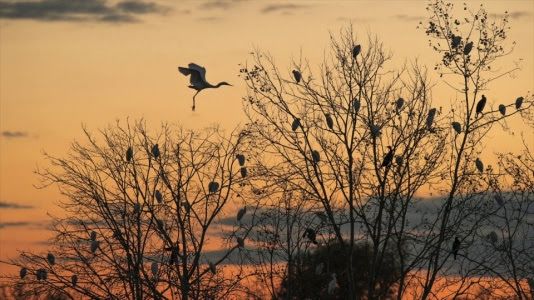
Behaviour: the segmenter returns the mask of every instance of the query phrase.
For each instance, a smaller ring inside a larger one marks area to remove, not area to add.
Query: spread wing
[[[202,87],[206,84],[205,75],[206,71],[205,68],[193,63],[190,63],[187,68],[185,67],[178,67],[178,69],[182,74],[186,76],[190,75],[190,84],[193,86],[198,87]]]

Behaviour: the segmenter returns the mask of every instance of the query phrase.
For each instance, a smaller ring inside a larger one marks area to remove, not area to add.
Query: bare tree
[[[245,198],[250,193],[242,170],[247,167],[240,162],[245,150],[241,145],[247,133],[235,132],[228,139],[217,127],[199,131],[189,131],[165,125],[155,134],[150,134],[144,122],[140,121],[125,126],[117,125],[101,131],[96,137],[85,129],[86,143],[74,142],[68,157],[58,158],[46,155],[52,167],[37,171],[43,180],[43,187],[56,184],[66,199],[59,204],[66,210],[66,217],[55,218],[52,229],[56,234],[48,255],[25,252],[11,263],[21,268],[21,280],[16,284],[22,284],[27,293],[40,293],[44,291],[65,291],[69,298],[81,296],[93,299],[142,299],[146,298],[165,299],[204,299],[224,297],[243,288],[240,283],[243,274],[237,264],[226,277],[221,269],[232,253],[242,251],[249,229],[235,226],[223,227],[218,221],[225,207],[237,204],[238,197]],[[226,249],[217,256],[209,255],[210,250]]]

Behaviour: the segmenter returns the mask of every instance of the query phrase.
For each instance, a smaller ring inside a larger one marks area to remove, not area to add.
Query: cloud
[[[31,209],[34,207],[32,206],[23,204],[13,203],[8,202],[0,201],[0,209]]]
[[[200,7],[201,9],[208,10],[216,10],[214,9],[225,10],[230,9],[234,7],[240,2],[246,1],[244,0],[213,0],[203,3]]]
[[[91,21],[102,22],[125,23],[137,22],[140,20],[135,16],[144,14],[165,12],[167,8],[153,2],[148,2],[141,0],[127,0],[121,1],[114,5],[108,4],[108,0],[40,0],[36,1],[24,0],[8,1],[4,0],[0,0],[0,18],[11,19],[29,19],[43,21]]]
[[[425,16],[414,16],[403,14],[398,14],[394,16],[394,18],[403,21],[420,21],[425,19]]]
[[[0,222],[0,229],[2,229],[8,227],[22,227],[31,225],[33,223],[27,222]]]
[[[17,131],[2,131],[1,134],[3,137],[8,138],[25,138],[29,136],[27,132]]]
[[[276,12],[289,13],[289,12],[301,9],[308,7],[307,5],[291,4],[271,4],[266,6],[260,11],[263,13],[271,13]]]
[[[532,13],[524,11],[514,11],[516,12],[512,12],[505,14],[506,13],[496,14],[497,13],[490,14],[491,17],[496,18],[502,18],[506,16],[507,16],[511,19],[514,19],[527,18],[532,16]]]

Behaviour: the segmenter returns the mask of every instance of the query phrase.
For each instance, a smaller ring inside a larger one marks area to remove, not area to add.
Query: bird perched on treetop
[[[352,54],[353,58],[356,58],[361,51],[361,45],[355,45],[353,49]]]
[[[476,106],[476,112],[477,118],[479,114],[481,114],[486,104],[487,100],[485,96],[486,95],[482,95],[482,97],[478,102]]]
[[[469,54],[472,50],[473,46],[473,42],[471,42],[467,43],[464,47],[463,54],[465,55],[469,55]]]
[[[392,147],[391,146],[387,146],[387,147],[389,150],[387,154],[385,156],[382,163],[381,167],[386,167],[390,166],[394,156],[394,152]]]
[[[186,76],[190,76],[190,83],[189,88],[193,89],[197,91],[193,97],[193,104],[192,109],[194,112],[196,105],[195,98],[199,92],[205,89],[210,88],[218,88],[221,86],[226,85],[230,86],[232,85],[224,81],[220,82],[216,85],[209,84],[206,79],[206,70],[205,68],[194,63],[190,63],[187,67],[178,67],[179,72]]]
[[[297,84],[300,83],[302,76],[300,72],[296,70],[293,70],[292,72],[295,80]]]

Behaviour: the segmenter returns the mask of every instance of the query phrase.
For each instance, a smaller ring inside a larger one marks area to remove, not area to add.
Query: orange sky
[[[317,63],[328,46],[329,31],[336,31],[350,21],[362,36],[369,32],[377,35],[393,51],[395,62],[416,58],[431,67],[438,58],[429,48],[425,34],[414,27],[426,14],[424,1],[216,1],[183,1],[159,0],[157,12],[135,15],[140,21],[135,23],[101,22],[93,20],[58,20],[0,19],[0,149],[0,201],[33,206],[34,209],[0,209],[0,260],[15,254],[15,249],[26,249],[39,246],[45,237],[41,224],[47,220],[46,212],[57,213],[54,203],[61,197],[55,188],[40,190],[33,187],[39,181],[33,173],[37,166],[44,166],[43,150],[58,156],[65,152],[73,139],[80,138],[82,123],[95,130],[119,119],[144,117],[154,127],[163,121],[199,128],[218,123],[229,130],[244,120],[240,101],[246,92],[242,81],[237,77],[240,63],[247,62],[249,52],[255,47],[270,52],[283,67],[302,50],[304,56]],[[490,104],[512,100],[534,88],[534,0],[518,1],[485,1],[488,12],[500,14],[507,10],[512,14],[510,39],[518,42],[514,53],[503,60],[503,70],[522,57],[522,70],[493,84],[487,93]],[[193,62],[206,66],[208,80],[212,82],[225,81],[232,83],[235,87],[203,92],[197,99],[197,113],[190,110],[193,91],[187,88],[188,80],[177,72],[177,65],[184,65]],[[518,120],[509,124],[515,128],[516,136],[493,133],[484,154],[490,162],[494,152],[520,149],[519,133],[524,132],[530,145],[534,146],[534,135]],[[437,103],[446,106],[455,95],[441,82],[434,93]],[[30,226],[8,226],[5,222],[39,222]],[[24,133],[18,137],[7,137],[6,131]],[[475,8],[481,1],[470,1],[470,6]]]

